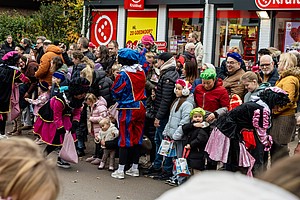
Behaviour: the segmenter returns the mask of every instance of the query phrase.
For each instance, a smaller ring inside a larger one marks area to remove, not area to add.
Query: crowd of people
[[[76,146],[78,157],[84,157],[88,135],[94,138],[95,150],[92,156],[86,158],[86,162],[97,165],[99,170],[105,169],[107,164],[113,178],[122,179],[127,175],[136,177],[140,176],[141,164],[146,165],[143,175],[177,186],[185,183],[187,177],[180,176],[174,169],[174,159],[185,157],[193,175],[205,170],[223,170],[242,173],[251,176],[257,176],[266,170],[271,155],[271,164],[278,159],[289,155],[288,143],[297,136],[297,122],[296,115],[299,98],[300,64],[300,52],[279,53],[274,48],[262,49],[258,52],[258,62],[253,66],[247,66],[237,47],[231,47],[225,60],[218,66],[202,62],[203,47],[196,34],[191,33],[182,55],[174,55],[168,52],[158,52],[152,35],[143,35],[136,50],[125,48],[119,49],[117,41],[111,41],[107,46],[101,45],[97,47],[86,38],[82,36],[76,44],[66,45],[57,41],[51,41],[42,36],[37,37],[34,45],[30,39],[24,38],[17,44],[9,35],[0,50],[0,95],[0,135],[21,136],[23,130],[33,129],[36,145],[45,144],[44,156],[61,147],[66,133],[71,132]],[[175,152],[171,155],[162,155],[160,150],[165,140],[172,144]],[[57,166],[70,169],[71,164],[58,157]],[[14,121],[13,131],[6,131],[6,121]],[[119,159],[117,169],[115,163],[116,155]],[[13,194],[0,192],[0,196]],[[299,144],[294,152],[299,153]]]

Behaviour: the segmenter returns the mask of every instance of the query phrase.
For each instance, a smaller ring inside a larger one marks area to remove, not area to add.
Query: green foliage
[[[67,43],[71,43],[76,42],[80,35],[81,27],[82,16],[83,0],[59,0],[61,1],[56,1],[49,4],[42,4],[39,10],[27,16],[20,15],[17,11],[9,12],[0,12],[0,41],[4,41],[7,35],[11,35],[15,41],[19,41],[23,38],[26,37],[30,39],[35,42],[36,36],[44,36],[52,41],[57,40]]]

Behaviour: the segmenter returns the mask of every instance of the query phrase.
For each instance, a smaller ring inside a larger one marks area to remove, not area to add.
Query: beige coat
[[[246,72],[241,68],[238,70],[233,74],[226,77],[223,81],[223,85],[227,90],[230,97],[234,94],[240,95],[238,96],[242,99],[243,99],[246,92],[246,90],[244,86],[240,81],[241,76]]]

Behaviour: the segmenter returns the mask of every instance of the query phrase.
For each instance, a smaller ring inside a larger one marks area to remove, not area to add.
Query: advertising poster
[[[106,45],[112,40],[116,40],[117,32],[117,22],[118,14],[117,9],[94,9],[91,14],[92,18],[92,22],[90,30],[90,36],[91,42],[93,42],[97,47],[101,45]]]
[[[127,25],[126,34],[126,47],[129,48],[136,49],[136,47],[138,43],[141,39],[143,35],[148,34],[152,34],[154,38],[155,41],[156,39],[157,19],[157,11],[155,10],[144,10],[142,11],[128,11]]]
[[[286,22],[286,28],[284,48],[284,52],[287,52],[291,50],[295,50],[300,51],[300,21],[296,22]]]

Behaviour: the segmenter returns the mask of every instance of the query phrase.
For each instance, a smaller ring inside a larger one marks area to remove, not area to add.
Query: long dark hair
[[[179,101],[175,110],[175,112],[177,112],[181,106],[186,100],[188,97],[189,96],[182,96],[180,97],[175,99],[172,104],[171,107],[172,108],[175,103],[175,102]]]
[[[195,62],[187,61],[185,63],[185,74],[186,72],[185,77],[186,81],[187,81],[192,84],[195,80],[196,79],[198,78],[198,73],[197,66]]]

